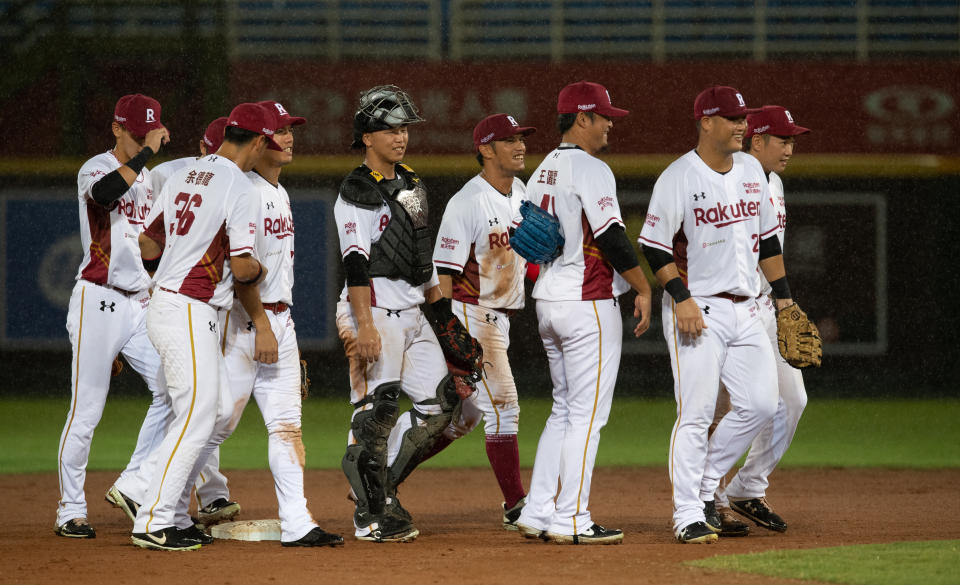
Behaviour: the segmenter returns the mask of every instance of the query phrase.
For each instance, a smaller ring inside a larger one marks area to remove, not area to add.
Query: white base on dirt
[[[262,520],[250,520],[225,523],[213,526],[210,530],[211,536],[218,539],[230,539],[246,541],[279,541],[281,537],[280,519],[264,519]]]

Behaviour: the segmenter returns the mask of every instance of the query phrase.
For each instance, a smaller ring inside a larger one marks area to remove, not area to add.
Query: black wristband
[[[682,279],[679,277],[675,277],[665,284],[664,289],[669,293],[676,303],[683,302],[691,297],[691,293],[683,283]]]
[[[452,310],[452,299],[445,297],[441,297],[440,299],[430,304],[432,320],[428,314],[428,320],[435,324],[447,322],[450,318],[454,316]]]
[[[162,257],[162,255],[155,258],[151,259],[142,258],[142,263],[144,267],[147,271],[151,273],[156,271],[158,267]]]
[[[148,160],[154,155],[154,151],[148,146],[144,146],[138,154],[129,160],[125,165],[138,174],[142,171]]]
[[[235,277],[236,283],[243,285],[251,285],[259,280],[263,273],[263,265],[258,261],[259,270],[257,274],[254,278],[245,281]]]
[[[770,283],[774,295],[779,299],[788,299],[792,298],[786,275]]]

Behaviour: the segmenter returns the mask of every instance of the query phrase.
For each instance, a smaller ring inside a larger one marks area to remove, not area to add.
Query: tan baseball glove
[[[809,319],[796,303],[777,311],[777,329],[778,345],[780,353],[787,363],[796,368],[804,368],[810,366],[820,367],[822,355],[822,342],[818,328]]]

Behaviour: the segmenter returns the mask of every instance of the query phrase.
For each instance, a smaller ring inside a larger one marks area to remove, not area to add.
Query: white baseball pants
[[[674,529],[677,533],[689,524],[704,520],[703,501],[712,500],[720,480],[732,467],[764,425],[772,419],[777,406],[777,397],[774,388],[776,377],[772,352],[758,315],[756,300],[737,303],[717,297],[694,297],[707,326],[700,337],[681,336],[677,328],[672,297],[664,294],[662,306],[663,326],[671,361],[677,405],[677,419],[672,432],[669,454],[669,472],[673,489]],[[708,442],[708,429],[712,423],[720,382],[728,388],[732,409],[720,422]]]
[[[589,509],[589,498],[592,476],[601,430],[608,420],[621,356],[622,336],[622,317],[614,299],[593,301],[536,301],[540,335],[546,351],[553,385],[553,407],[539,441],[527,501],[518,522],[533,528],[558,534],[575,535],[588,529],[594,524]]]
[[[109,389],[112,363],[115,356],[121,352],[132,368],[142,376],[153,398],[142,426],[134,452],[127,470],[133,474],[161,436],[169,410],[160,391],[163,381],[159,356],[147,336],[146,313],[151,298],[146,290],[130,295],[80,279],[74,287],[70,301],[66,325],[72,347],[71,402],[58,448],[58,471],[60,490],[57,518],[58,525],[75,518],[88,516],[84,488],[87,463],[94,431],[101,418]]]

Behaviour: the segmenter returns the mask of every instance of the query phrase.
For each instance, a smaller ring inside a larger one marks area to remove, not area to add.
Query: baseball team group
[[[403,162],[414,125],[425,122],[410,95],[392,84],[363,91],[352,121],[352,147],[363,162],[343,179],[334,208],[345,281],[336,309],[336,325],[349,365],[351,416],[341,466],[349,483],[356,540],[381,543],[413,541],[420,532],[398,497],[398,486],[422,463],[483,422],[487,457],[503,495],[499,523],[523,537],[562,544],[619,544],[624,531],[599,524],[591,514],[588,496],[601,432],[610,414],[625,332],[619,297],[633,288],[633,335],[642,336],[650,326],[653,292],[622,218],[614,174],[602,158],[615,120],[626,116],[601,84],[582,81],[565,86],[558,95],[556,125],[561,140],[524,183],[526,137],[538,131],[501,112],[479,120],[472,135],[479,172],[448,200],[438,228],[421,177]],[[283,546],[340,546],[344,539],[317,526],[305,500],[302,413],[305,375],[293,322],[294,219],[280,172],[294,159],[295,129],[307,122],[274,100],[241,104],[205,128],[196,156],[146,166],[170,139],[157,101],[140,93],[119,98],[111,126],[116,145],[84,163],[77,176],[82,252],[66,323],[72,347],[71,399],[57,454],[60,493],[55,530],[62,537],[93,538],[84,490],[88,454],[120,356],[142,377],[153,396],[129,463],[104,496],[132,521],[132,543],[146,549],[193,550],[214,542],[208,528],[234,519],[240,511],[219,468],[219,445],[231,435],[252,395],[267,427],[269,465],[275,484]],[[765,499],[769,476],[791,443],[807,399],[799,367],[820,364],[819,334],[792,299],[782,257],[786,212],[781,174],[791,157],[797,136],[808,132],[780,105],[751,109],[735,88],[714,85],[694,99],[697,146],[669,165],[656,182],[638,242],[646,262],[664,291],[661,312],[678,410],[668,453],[675,537],[681,543],[706,543],[750,532],[746,521],[782,533],[788,526]],[[531,280],[539,332],[547,358],[554,402],[539,441],[528,490],[522,484],[518,445],[519,399],[508,357],[511,317],[525,305],[525,280]],[[744,452],[747,460],[728,483],[726,479]],[[400,413],[401,393],[413,406]]]

